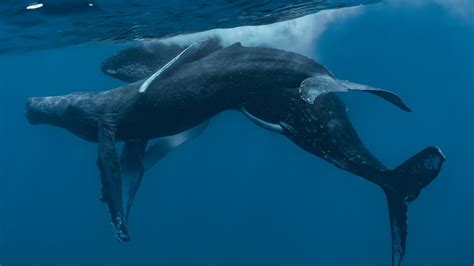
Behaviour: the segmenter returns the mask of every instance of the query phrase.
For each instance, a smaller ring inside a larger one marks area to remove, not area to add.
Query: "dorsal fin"
[[[238,47],[242,47],[242,46],[241,42],[237,42],[235,43],[230,46],[229,47],[229,48]]]

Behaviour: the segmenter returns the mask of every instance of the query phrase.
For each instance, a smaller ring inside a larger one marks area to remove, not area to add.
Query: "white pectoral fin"
[[[268,122],[261,119],[255,116],[248,112],[248,111],[245,107],[241,107],[241,112],[248,118],[257,125],[263,128],[272,132],[279,133],[279,134],[283,133],[283,128],[281,125]]]
[[[157,71],[151,76],[147,79],[145,81],[140,87],[139,90],[140,93],[144,93],[147,90],[151,83],[161,75],[180,64],[180,60],[186,52],[190,50],[190,49],[195,44],[192,44],[186,48],[170,61]]]
[[[326,93],[339,92],[360,91],[370,93],[380,97],[393,104],[405,111],[411,112],[411,110],[402,100],[399,96],[389,91],[384,90],[368,86],[347,81],[339,80],[327,75],[321,75],[306,79],[301,83],[299,91],[302,98],[306,101],[313,104],[317,97]]]
[[[168,72],[169,72],[186,63],[194,60],[203,56],[206,56],[211,53],[222,48],[222,46],[214,39],[208,39],[198,42],[194,42],[167,63],[157,71],[151,76],[140,86],[139,91],[141,93],[145,92],[152,83],[160,77],[164,76]]]

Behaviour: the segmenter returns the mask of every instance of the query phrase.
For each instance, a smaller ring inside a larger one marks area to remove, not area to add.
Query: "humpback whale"
[[[32,97],[27,100],[25,114],[30,124],[47,124],[63,128],[85,140],[98,144],[97,165],[99,169],[102,188],[102,200],[107,204],[116,236],[122,241],[128,241],[127,219],[145,171],[151,167],[171,150],[200,135],[205,130],[208,119],[226,110],[239,110],[258,126],[287,137],[304,150],[331,163],[337,167],[361,177],[375,184],[384,191],[388,204],[392,241],[392,265],[400,265],[406,249],[408,203],[414,201],[423,189],[438,176],[445,159],[440,149],[435,146],[425,148],[395,168],[389,169],[367,150],[355,131],[346,112],[346,107],[336,93],[365,92],[379,97],[408,112],[410,108],[393,92],[338,79],[326,68],[312,59],[295,53],[264,47],[244,47],[239,43],[224,48],[213,40],[193,44],[185,48],[173,47],[161,50],[161,45],[148,49],[133,47],[119,53],[102,64],[103,72],[132,83],[108,91],[89,93],[74,93],[62,96]],[[125,142],[120,156],[115,142]],[[137,72],[133,65],[139,64],[141,69]],[[136,62],[143,58],[146,62]]]

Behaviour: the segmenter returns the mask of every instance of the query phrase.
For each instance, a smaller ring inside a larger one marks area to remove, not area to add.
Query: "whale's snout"
[[[40,124],[41,119],[41,115],[40,111],[38,107],[38,101],[39,101],[38,97],[31,97],[27,99],[24,114],[25,112],[25,116],[29,123],[35,125]]]
[[[24,113],[26,118],[28,122],[34,125],[43,124],[51,124],[55,125],[61,120],[65,110],[67,109],[67,101],[65,101],[64,97],[58,96],[53,96],[51,97],[31,97],[27,99]]]

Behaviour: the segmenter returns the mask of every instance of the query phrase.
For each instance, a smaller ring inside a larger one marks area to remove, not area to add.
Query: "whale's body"
[[[405,251],[407,203],[414,200],[423,188],[437,176],[445,159],[436,147],[427,148],[393,170],[388,169],[373,156],[362,144],[347,116],[345,104],[332,92],[363,91],[377,95],[405,110],[409,110],[399,97],[386,91],[337,79],[322,65],[302,55],[269,48],[249,48],[236,44],[226,48],[215,47],[203,53],[201,48],[184,58],[175,57],[171,67],[159,70],[149,78],[140,75],[124,78],[135,82],[109,91],[94,93],[79,93],[62,96],[31,98],[27,102],[26,115],[32,124],[46,123],[64,128],[88,141],[97,142],[99,147],[98,164],[101,175],[103,197],[109,208],[119,239],[127,240],[126,219],[144,172],[168,151],[197,136],[204,130],[206,121],[224,110],[242,110],[256,124],[287,137],[303,149],[324,159],[340,168],[360,176],[380,186],[386,193],[389,205],[392,233],[393,265],[399,265]],[[129,197],[125,212],[122,206],[122,182],[129,182]],[[124,141],[125,145],[120,159],[115,147],[115,141]],[[158,139],[152,146],[149,141],[153,139]]]
[[[248,48],[237,45],[217,51],[204,59],[180,66],[178,75],[169,74],[153,84],[146,92],[143,98],[141,93],[133,96],[138,98],[134,109],[128,113],[121,121],[118,131],[119,138],[127,139],[140,138],[154,138],[162,136],[173,135],[195,126],[225,110],[238,109],[254,95],[260,93],[268,93],[285,88],[291,88],[298,90],[300,83],[305,79],[317,73],[329,74],[326,69],[312,60],[303,56],[267,48]],[[149,124],[145,130],[139,125],[152,116],[156,123]],[[138,92],[134,87],[142,82],[131,84],[133,93]],[[128,86],[126,90],[131,90]]]
[[[308,58],[301,55],[268,48],[247,48],[237,44],[215,52],[204,59],[186,64],[179,68],[179,73],[167,75],[150,86],[145,94],[139,92],[139,87],[144,81],[139,81],[106,92],[73,94],[68,96],[61,96],[57,100],[67,98],[73,104],[69,104],[77,119],[96,119],[97,114],[108,114],[117,125],[116,140],[123,141],[142,139],[149,139],[176,134],[199,124],[224,110],[237,109],[250,99],[254,94],[267,93],[284,88],[292,88],[297,91],[303,80],[317,74],[331,75],[323,66]],[[77,128],[72,115],[65,123],[70,123],[73,131],[88,141],[97,142],[97,131],[94,123],[83,123],[93,128]],[[50,97],[51,102],[56,99]]]

